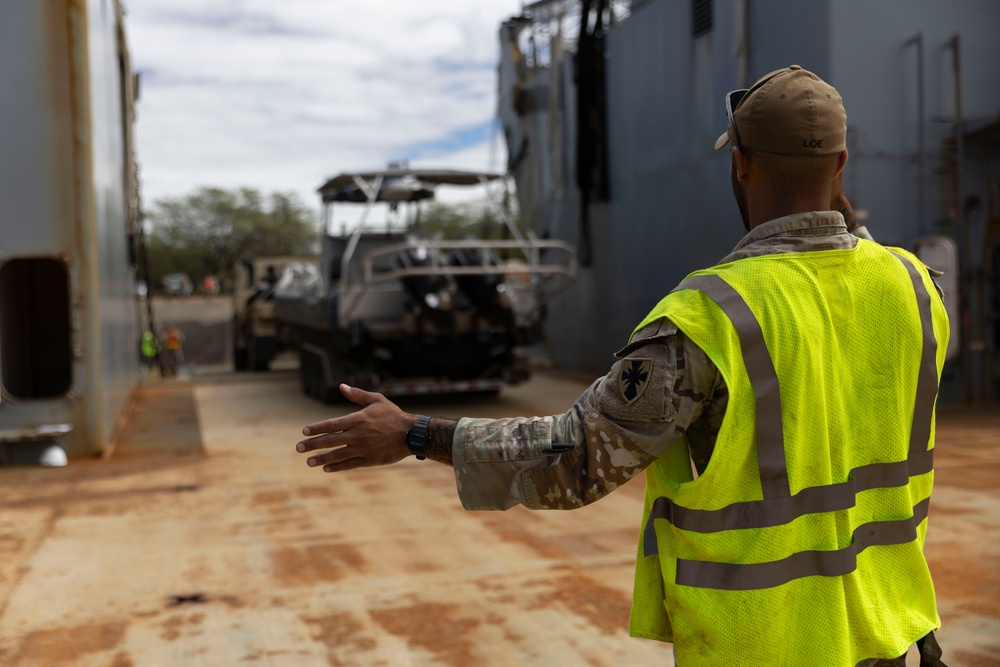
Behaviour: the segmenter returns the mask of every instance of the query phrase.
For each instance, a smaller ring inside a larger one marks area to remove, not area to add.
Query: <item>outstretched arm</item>
[[[403,411],[381,394],[369,392],[342,384],[339,389],[347,399],[362,406],[362,410],[343,416],[307,425],[301,433],[309,438],[298,443],[296,449],[301,453],[328,450],[307,458],[307,464],[312,467],[322,466],[325,472],[338,472],[357,468],[392,464],[410,455],[405,438],[418,416]],[[452,465],[452,443],[456,422],[444,419],[432,418],[429,427],[429,441],[425,454],[429,459]]]
[[[545,417],[494,419],[431,420],[426,457],[454,467],[459,498],[466,510],[506,509],[518,503],[533,509],[570,509],[596,501],[635,476],[685,433],[702,434],[690,443],[693,461],[701,471],[708,462],[714,440],[707,433],[717,431],[725,410],[725,386],[714,364],[670,323],[661,320],[638,333],[606,377],[592,384],[567,413]],[[382,395],[341,385],[343,394],[363,408],[350,415],[308,425],[302,432],[308,437],[297,445],[298,452],[320,452],[307,457],[307,464],[331,472],[394,463],[410,455],[405,438],[418,416],[402,411]],[[635,368],[649,381],[640,397]],[[623,395],[632,382],[636,391]]]

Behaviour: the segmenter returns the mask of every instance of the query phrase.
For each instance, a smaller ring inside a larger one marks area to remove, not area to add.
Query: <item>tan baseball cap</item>
[[[846,114],[840,94],[818,76],[796,65],[769,73],[761,78],[744,95],[732,115],[741,144],[745,148],[790,155],[825,155],[839,153],[846,148]],[[731,142],[737,146],[736,133],[731,122],[726,131],[715,143],[715,149],[719,150]]]

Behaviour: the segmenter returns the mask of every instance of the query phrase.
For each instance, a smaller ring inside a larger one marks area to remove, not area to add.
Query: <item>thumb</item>
[[[386,400],[382,394],[367,391],[341,383],[339,388],[343,396],[348,400],[364,407]]]

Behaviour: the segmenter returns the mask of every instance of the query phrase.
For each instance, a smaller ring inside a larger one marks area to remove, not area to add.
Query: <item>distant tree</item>
[[[233,268],[240,259],[267,256],[292,255],[309,255],[314,253],[318,234],[315,216],[294,194],[276,193],[265,196],[255,189],[243,188],[237,190],[203,187],[183,197],[158,199],[146,216],[151,224],[148,243],[151,287],[159,289],[163,275],[175,272],[186,272],[197,285],[205,275],[232,277]]]
[[[451,204],[435,202],[422,208],[417,229],[422,233],[433,236],[438,234],[445,239],[455,239],[467,236],[490,239],[500,239],[511,238],[509,230],[494,207],[485,201],[472,201],[463,203]],[[508,211],[508,215],[512,215],[514,223],[520,230],[520,220],[515,212]]]
[[[473,201],[456,204],[447,204],[436,202],[424,207],[421,212],[417,231],[430,236],[440,235],[442,239],[456,239],[467,237],[489,240],[509,240],[515,238],[495,207],[486,201]],[[525,231],[516,207],[510,202],[505,202],[504,208],[517,229],[524,235]],[[502,259],[525,259],[523,254],[520,250],[508,249],[495,252]]]
[[[454,204],[446,204],[438,202],[422,205],[418,223],[414,229],[429,236],[440,236],[446,239],[453,239],[478,233],[480,226],[480,205],[476,203]]]

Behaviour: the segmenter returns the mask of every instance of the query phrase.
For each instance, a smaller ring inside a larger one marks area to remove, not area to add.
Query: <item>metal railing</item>
[[[574,246],[559,240],[416,240],[388,245],[366,254],[354,270],[346,274],[340,290],[343,299],[338,318],[341,326],[346,328],[365,297],[375,285],[417,276],[518,275],[538,276],[541,280],[534,286],[539,306],[545,305],[574,282],[576,275],[576,251]],[[392,268],[376,268],[377,260],[415,249],[427,250],[430,265]],[[479,250],[479,266],[457,266],[450,264],[452,257],[450,250]],[[494,251],[515,250],[523,254],[524,264],[513,265],[498,261]],[[557,262],[542,256],[546,252],[560,255]]]

